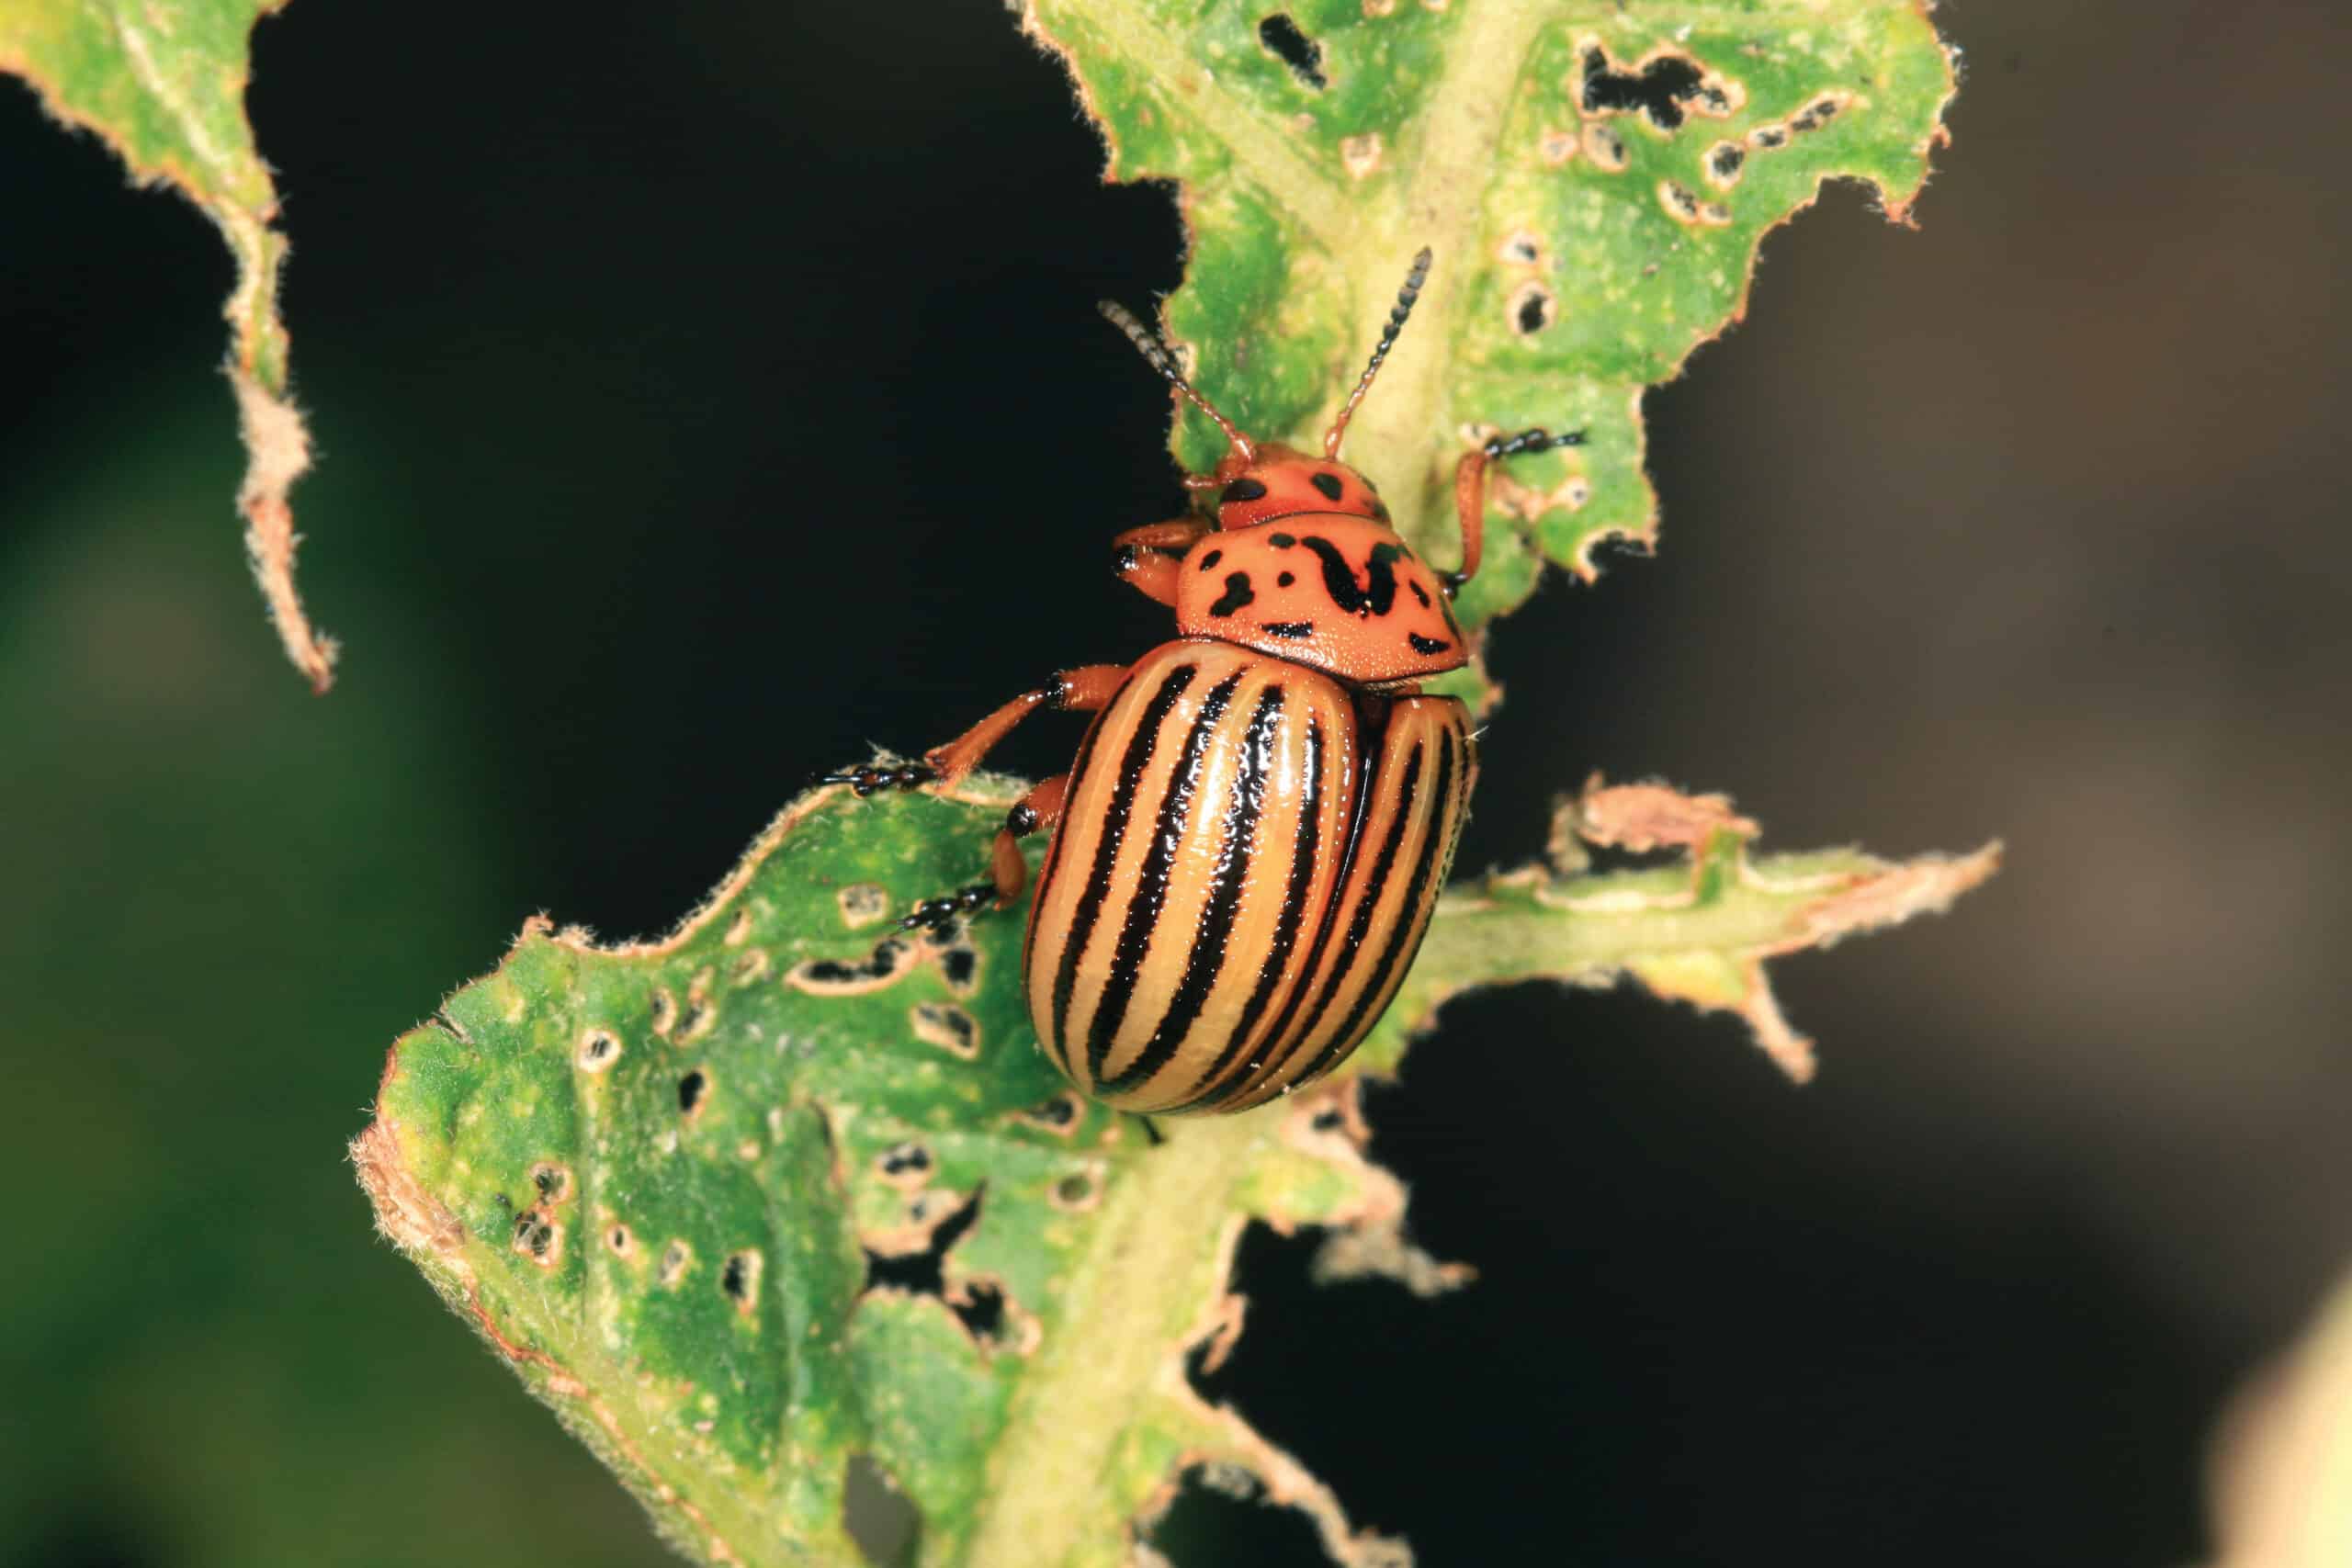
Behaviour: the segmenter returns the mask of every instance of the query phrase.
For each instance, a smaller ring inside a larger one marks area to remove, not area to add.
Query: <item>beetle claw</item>
[[[911,789],[936,780],[939,774],[929,763],[918,761],[887,766],[867,765],[847,771],[820,775],[819,783],[824,784],[848,784],[861,799],[881,789]]]

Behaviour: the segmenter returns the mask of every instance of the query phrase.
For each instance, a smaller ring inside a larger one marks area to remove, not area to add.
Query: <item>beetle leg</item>
[[[1018,840],[1060,818],[1069,779],[1067,773],[1040,782],[1015,804],[992,842],[989,879],[920,903],[899,922],[902,929],[941,929],[959,915],[975,912],[991,902],[999,908],[1009,907],[1020,895],[1027,880],[1027,868]],[[1012,700],[951,743],[927,754],[925,776],[952,782],[967,772],[989,748],[1039,704],[1049,701],[1069,711],[1097,711],[1110,704],[1129,673],[1128,665],[1091,665],[1060,671],[1048,685]]]
[[[1208,521],[1196,515],[1188,515],[1165,522],[1130,528],[1115,536],[1113,541],[1114,547],[1134,547],[1179,554],[1185,552],[1214,528]]]
[[[1021,839],[1060,819],[1070,778],[1067,773],[1040,782],[1012,807],[993,840],[989,879],[922,902],[899,921],[901,929],[943,928],[957,915],[969,913],[992,901],[998,909],[1007,908],[1019,897],[1027,881],[1027,863],[1019,845]]]
[[[1179,564],[1184,554],[1212,529],[1204,520],[1189,516],[1126,530],[1114,537],[1114,573],[1156,602],[1173,607],[1176,603]]]
[[[1106,705],[1126,674],[1127,665],[1090,665],[1059,671],[1046,685],[1021,694],[994,711],[956,739],[927,752],[922,761],[885,765],[868,765],[820,776],[820,784],[848,784],[860,797],[886,788],[909,789],[932,782],[954,784],[970,771],[998,743],[1036,707],[1048,703],[1069,711],[1094,711]]]
[[[1456,466],[1454,488],[1457,513],[1463,543],[1463,564],[1460,570],[1442,577],[1450,595],[1477,573],[1482,558],[1487,470],[1493,463],[1517,455],[1585,444],[1586,432],[1579,430],[1554,435],[1539,427],[1510,436],[1497,436],[1463,456]]]

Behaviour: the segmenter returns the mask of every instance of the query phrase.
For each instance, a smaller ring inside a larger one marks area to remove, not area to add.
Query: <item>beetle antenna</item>
[[[1425,246],[1418,253],[1367,366],[1327,435],[1323,453],[1327,458],[1335,458],[1346,427],[1383,365],[1417,301],[1432,263],[1432,250]]]
[[[1107,299],[1097,306],[1102,315],[1127,336],[1137,350],[1172,386],[1218,426],[1245,464],[1255,461],[1256,450],[1249,439],[1183,378],[1168,348],[1124,307]]]

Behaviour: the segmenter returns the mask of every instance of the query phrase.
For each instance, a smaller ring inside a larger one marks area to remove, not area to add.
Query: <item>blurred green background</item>
[[[302,1],[260,28],[251,107],[296,248],[284,304],[322,464],[295,492],[309,604],[348,649],[338,690],[318,701],[279,660],[236,547],[234,418],[217,366],[229,262],[201,219],[0,89],[0,987],[1,1168],[20,1258],[0,1295],[0,1559],[33,1564],[652,1563],[664,1560],[629,1503],[369,1230],[342,1146],[362,1124],[384,1048],[543,908],[618,937],[666,928],[809,774],[881,744],[914,750],[1056,666],[1142,650],[1166,624],[1102,570],[1108,534],[1177,509],[1161,392],[1091,308],[1174,286],[1182,238],[1164,191],[1107,188],[1060,75],[992,6],[934,6],[884,27],[843,6],[719,7],[561,27],[525,11],[470,16],[455,34],[382,9]],[[1245,1242],[1250,1332],[1207,1382],[1430,1563],[1526,1560],[1537,1529],[1580,1562],[2177,1562],[2200,1555],[2203,1443],[2231,1389],[2295,1330],[2352,1253],[2352,1071],[2341,970],[2351,556],[2339,472],[2347,403],[2333,72],[2352,25],[2332,8],[2157,1],[1946,7],[1971,69],[1915,235],[1841,189],[1768,244],[1749,321],[1650,400],[1664,545],[1586,588],[1556,581],[1491,645],[1510,700],[1492,727],[1466,869],[1534,855],[1548,798],[1594,770],[1731,790],[1783,848],[1854,840],[1892,854],[2007,839],[2010,869],[1949,919],[1783,965],[1783,1000],[1824,1050],[1820,1082],[1790,1091],[1725,1021],[1615,994],[1523,989],[1461,1003],[1373,1104],[1377,1152],[1414,1183],[1416,1235],[1484,1278],[1434,1304],[1381,1285],[1307,1286],[1311,1239]],[[1164,1543],[1182,1563],[1314,1562],[1303,1523],[1197,1491]],[[1037,727],[1008,761],[1043,773],[1075,735]]]

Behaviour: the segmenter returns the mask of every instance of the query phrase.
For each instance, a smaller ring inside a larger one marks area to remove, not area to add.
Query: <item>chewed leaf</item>
[[[1079,1100],[1038,1051],[1022,998],[1017,914],[912,937],[879,917],[958,882],[1015,793],[1000,780],[959,794],[858,800],[838,788],[804,797],[760,840],[713,900],[665,942],[612,948],[536,921],[500,966],[392,1047],[372,1124],[354,1151],[383,1231],[641,1498],[673,1542],[712,1563],[854,1562],[854,1493],[901,1498],[929,1564],[1121,1562],[1188,1472],[1219,1466],[1310,1516],[1337,1562],[1396,1562],[1392,1544],[1351,1529],[1340,1501],[1228,1411],[1207,1408],[1186,1380],[1188,1354],[1214,1366],[1242,1327],[1228,1270],[1244,1224],[1329,1226],[1320,1276],[1386,1275],[1424,1294],[1467,1277],[1406,1239],[1403,1188],[1366,1158],[1353,1070],[1256,1113],[1143,1122]],[[1678,866],[1555,880],[1533,872],[1451,895],[1399,1004],[1354,1066],[1393,1068],[1406,1029],[1461,987],[1544,976],[1589,981],[1629,971],[1705,1005],[1741,1006],[1767,955],[1938,905],[1992,869],[1988,855],[1935,873],[1848,853],[1750,863],[1721,802],[1611,799],[1588,792],[1587,824],[1634,818],[1698,853]]]
[[[247,522],[247,554],[288,658],[322,693],[331,684],[336,646],[311,626],[295,589],[292,568],[297,538],[287,495],[309,464],[309,437],[288,395],[288,338],[276,304],[287,242],[275,226],[277,201],[269,171],[258,154],[243,107],[250,29],[285,0],[174,0],[166,5],[109,0],[12,0],[0,7],[0,69],[28,80],[51,115],[105,140],[140,181],[170,185],[197,204],[219,227],[237,264],[237,282],[224,310],[234,334],[229,370],[250,462],[236,504]]]
[[[948,796],[859,800],[842,789],[805,797],[761,840],[713,902],[665,942],[613,948],[535,922],[494,974],[464,988],[390,1053],[373,1124],[354,1151],[383,1230],[641,1497],[676,1543],[712,1562],[854,1562],[846,1503],[860,1483],[899,1494],[915,1511],[926,1562],[1112,1562],[1187,1467],[1240,1466],[1314,1515],[1338,1547],[1353,1540],[1335,1501],[1239,1423],[1192,1395],[1182,1367],[1187,1348],[1233,1332],[1226,1276],[1243,1219],[1396,1229],[1402,1190],[1363,1159],[1345,1087],[1251,1118],[1193,1119],[1157,1131],[1075,1097],[1036,1048],[1021,1000],[1017,917],[912,936],[880,918],[958,881],[1014,795],[1001,787]]]
[[[1766,974],[1767,960],[1942,910],[1997,872],[2002,852],[1997,842],[1958,857],[1932,855],[1895,863],[1853,850],[1753,857],[1747,847],[1760,829],[1719,795],[1689,795],[1656,784],[1607,787],[1596,776],[1578,798],[1562,803],[1553,834],[1551,862],[1450,888],[1437,913],[1419,963],[1360,1056],[1367,1069],[1392,1070],[1411,1032],[1427,1026],[1448,996],[1480,986],[1537,978],[1596,985],[1628,976],[1661,998],[1739,1015],[1761,1049],[1793,1082],[1808,1081],[1815,1070],[1812,1043],[1796,1032],[1781,1011]],[[1671,852],[1673,860],[1653,869],[1595,874],[1584,869],[1569,840],[1606,848]]]
[[[1639,397],[1743,312],[1758,242],[1836,176],[1871,181],[1898,219],[1922,186],[1954,81],[1951,60],[1917,0],[1816,0],[1699,9],[1651,0],[1562,5],[1540,0],[1300,0],[1277,10],[1219,0],[1028,0],[1025,25],[1064,57],[1108,144],[1111,178],[1176,180],[1193,245],[1184,287],[1168,302],[1167,320],[1198,384],[1248,431],[1298,439],[1320,434],[1352,381],[1411,255],[1429,244],[1437,263],[1415,318],[1349,434],[1349,456],[1378,480],[1408,536],[1446,559],[1452,464],[1478,438],[1528,427],[1585,430],[1584,446],[1519,459],[1489,495],[1487,567],[1462,602],[1474,625],[1521,602],[1546,559],[1590,577],[1596,542],[1656,537],[1655,499],[1644,472]],[[1222,446],[1205,419],[1185,412],[1174,446],[1191,469],[1209,468]]]

